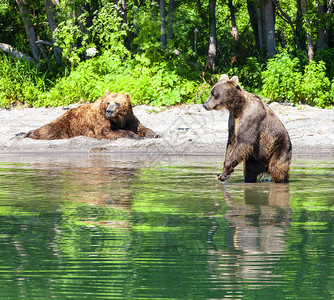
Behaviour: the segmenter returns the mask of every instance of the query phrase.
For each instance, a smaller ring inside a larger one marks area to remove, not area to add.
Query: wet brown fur
[[[287,131],[282,123],[270,108],[263,102],[259,96],[247,92],[238,85],[238,78],[235,76],[230,79],[224,74],[211,90],[209,98],[203,106],[208,110],[216,109],[217,110],[225,108],[230,112],[228,126],[229,133],[223,172],[223,173],[217,176],[219,180],[224,181],[229,178],[234,171],[234,169],[240,162],[244,162],[244,172],[245,182],[256,182],[258,174],[268,173],[275,182],[280,183],[285,183],[289,181],[289,169],[291,161],[292,151],[292,145]]]
[[[78,136],[86,136],[92,138],[114,140],[118,138],[139,138],[143,137],[150,138],[159,137],[156,133],[142,125],[133,113],[129,94],[112,93],[106,92],[103,96],[94,103],[84,105],[71,109],[51,122],[35,130],[29,131],[25,137],[35,139],[53,140],[54,139],[66,139]]]

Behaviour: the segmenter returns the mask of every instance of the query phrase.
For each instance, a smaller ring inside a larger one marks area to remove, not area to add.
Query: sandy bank
[[[72,139],[47,141],[27,139],[16,135],[17,133],[24,132],[37,128],[49,122],[65,112],[62,108],[18,108],[10,110],[0,109],[0,116],[1,129],[0,134],[0,153],[48,153],[52,152],[81,153],[103,152],[124,153],[143,152],[147,153],[185,155],[224,155],[228,133],[227,128],[228,111],[207,111],[200,105],[182,105],[177,107],[167,108],[159,108],[148,106],[140,106],[134,107],[134,112],[143,124],[158,133],[161,137],[157,139],[147,139],[139,140],[119,139],[115,141],[90,139],[85,137],[77,137]],[[307,106],[294,107],[273,103],[270,106],[278,116],[286,127],[290,135],[293,146],[294,155],[303,154],[324,155],[334,155],[334,109],[320,109]]]

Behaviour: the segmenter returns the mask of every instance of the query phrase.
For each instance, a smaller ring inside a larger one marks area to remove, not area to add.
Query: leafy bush
[[[328,48],[330,49],[323,50],[321,51],[316,53],[315,58],[316,61],[321,61],[325,62],[326,68],[326,74],[329,79],[333,79],[334,77],[334,48]]]
[[[81,100],[86,101],[93,101],[99,98],[105,92],[107,84],[104,82],[105,78],[108,74],[115,74],[119,73],[121,63],[120,59],[106,52],[105,55],[92,59],[80,63],[77,68],[71,71],[69,75],[61,78],[57,82],[51,89],[40,98],[40,101],[35,101],[34,106],[55,106],[66,105],[77,102]]]
[[[262,79],[263,83],[262,92],[264,96],[274,101],[284,102],[285,101],[289,101],[293,103],[298,103],[301,99],[301,94],[302,90],[301,86],[302,78],[302,73],[300,70],[300,64],[298,58],[291,58],[290,55],[284,52],[268,60],[267,69],[262,72]]]
[[[203,73],[201,78],[198,71],[193,70],[180,61],[156,63],[149,64],[130,58],[123,59],[112,49],[99,56],[81,63],[67,75],[60,77],[55,85],[50,81],[47,73],[40,72],[38,67],[4,55],[0,55],[0,62],[3,66],[0,70],[0,107],[10,107],[20,104],[32,106],[59,106],[81,101],[94,101],[104,94],[105,90],[112,92],[130,93],[134,104],[164,105],[168,106],[186,102],[202,103],[207,99],[210,88],[217,82],[219,75],[207,75]],[[304,73],[300,72],[300,64],[298,59],[283,53],[268,61],[267,70],[261,72],[261,67],[256,58],[249,58],[247,63],[244,67],[234,68],[228,71],[229,76],[238,75],[241,82],[247,90],[254,90],[275,101],[289,101],[293,103],[302,102],[320,107],[327,107],[334,104],[334,78],[331,83],[326,76],[326,70],[324,62],[312,62],[305,66]],[[261,93],[261,80],[263,80],[263,88]]]
[[[96,48],[102,49],[102,51],[107,51],[122,57],[130,54],[124,44],[124,40],[127,34],[127,26],[121,22],[120,12],[116,4],[107,3],[99,10],[94,12],[94,16],[92,20],[92,25],[87,28],[87,13],[83,13],[77,18],[71,18],[64,21],[59,24],[54,33],[56,40],[57,40],[56,45],[62,49],[62,56],[70,61],[72,69],[81,62],[82,58],[86,57],[90,49],[94,49],[94,54],[99,52]],[[81,26],[84,26],[87,30],[87,32],[81,31]],[[78,46],[78,41],[80,42]]]
[[[166,105],[168,106],[184,102],[192,101],[196,97],[196,101],[203,102],[202,95],[198,93],[198,80],[190,80],[178,75],[175,70],[166,63],[154,64],[149,67],[139,63],[132,59],[127,59],[122,62],[120,58],[109,53],[105,54],[97,58],[80,63],[78,67],[72,71],[70,75],[61,79],[50,91],[43,96],[41,102],[36,102],[34,106],[39,106],[45,103],[53,106],[64,105],[81,100],[89,101],[93,101],[97,99],[107,90],[111,92],[129,92],[132,98],[132,103],[137,104]]]
[[[238,76],[243,85],[246,89],[251,90],[257,92],[259,92],[260,88],[262,85],[262,70],[261,65],[257,58],[255,57],[251,57],[247,58],[247,63],[241,67],[237,68],[237,67],[231,69],[226,73],[231,77],[235,75]]]
[[[262,72],[262,79],[264,83],[262,89],[263,94],[270,99],[274,101],[289,101],[296,104],[300,102],[315,106],[322,108],[327,107],[333,104],[333,93],[331,89],[331,82],[326,76],[326,69],[324,61],[319,62],[313,61],[306,65],[303,72],[299,71],[301,67],[298,58],[291,58],[288,54],[284,52],[269,60],[266,70]]]
[[[34,66],[20,60],[0,54],[0,62],[1,66],[0,71],[0,107],[8,108],[20,104],[25,104],[32,105],[42,97],[43,92],[47,89],[46,84],[49,83],[45,73],[43,73],[38,70],[38,66]]]
[[[325,63],[322,61],[318,62],[312,61],[305,67],[302,85],[302,98],[307,104],[312,105],[323,108],[328,106],[333,103],[333,94],[331,98],[331,84],[330,80],[326,76],[326,70]]]
[[[82,14],[79,18],[70,18],[67,20],[60,23],[54,32],[54,35],[56,40],[56,44],[62,51],[62,56],[68,59],[73,67],[74,65],[79,63],[81,59],[80,57],[85,51],[88,48],[87,43],[87,36],[80,30],[80,26],[75,23],[85,22],[86,14]],[[82,37],[81,47],[76,46],[76,42]]]
[[[155,20],[152,16],[151,10],[145,10],[144,7],[136,12],[136,26],[140,28],[140,30],[137,37],[134,38],[133,43],[137,47],[136,51],[137,53],[135,56],[136,60],[142,64],[149,66],[152,63],[156,63],[163,60],[161,54],[161,45],[159,41],[160,32],[159,27],[156,26]],[[150,7],[150,2],[146,3],[147,7]]]
[[[106,50],[115,54],[121,57],[126,55],[130,55],[130,52],[126,48],[124,44],[124,40],[127,34],[127,25],[123,23],[121,17],[122,11],[118,8],[116,4],[107,3],[99,10],[95,11],[93,21],[92,19],[93,25],[87,29],[92,33],[92,40],[99,45],[101,49]]]

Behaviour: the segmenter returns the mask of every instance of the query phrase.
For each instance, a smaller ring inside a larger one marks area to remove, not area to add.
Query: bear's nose
[[[115,112],[113,109],[109,108],[106,110],[106,116],[109,118],[114,116]]]
[[[203,105],[204,108],[207,109],[206,101]]]

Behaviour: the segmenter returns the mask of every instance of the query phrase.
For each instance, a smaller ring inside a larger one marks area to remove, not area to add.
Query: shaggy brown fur
[[[270,108],[263,102],[259,96],[247,92],[238,85],[238,78],[235,76],[229,80],[228,76],[224,74],[211,90],[210,95],[204,106],[208,110],[219,110],[225,108],[230,112],[228,126],[229,134],[228,139],[223,173],[217,176],[220,181],[226,181],[234,171],[234,169],[240,162],[244,162],[244,172],[245,182],[256,182],[258,175],[262,173],[268,173],[275,182],[279,183],[288,182],[289,178],[289,167],[291,162],[292,150],[291,142],[287,131],[282,123]]]
[[[142,125],[133,113],[129,93],[124,94],[106,92],[103,96],[94,103],[90,104],[82,105],[76,108],[71,109],[51,122],[35,130],[28,132],[25,137],[36,139],[43,139],[47,140],[71,138],[77,136],[86,136],[92,138],[114,140],[118,138],[141,138],[139,137],[154,138],[159,136],[156,133]]]

